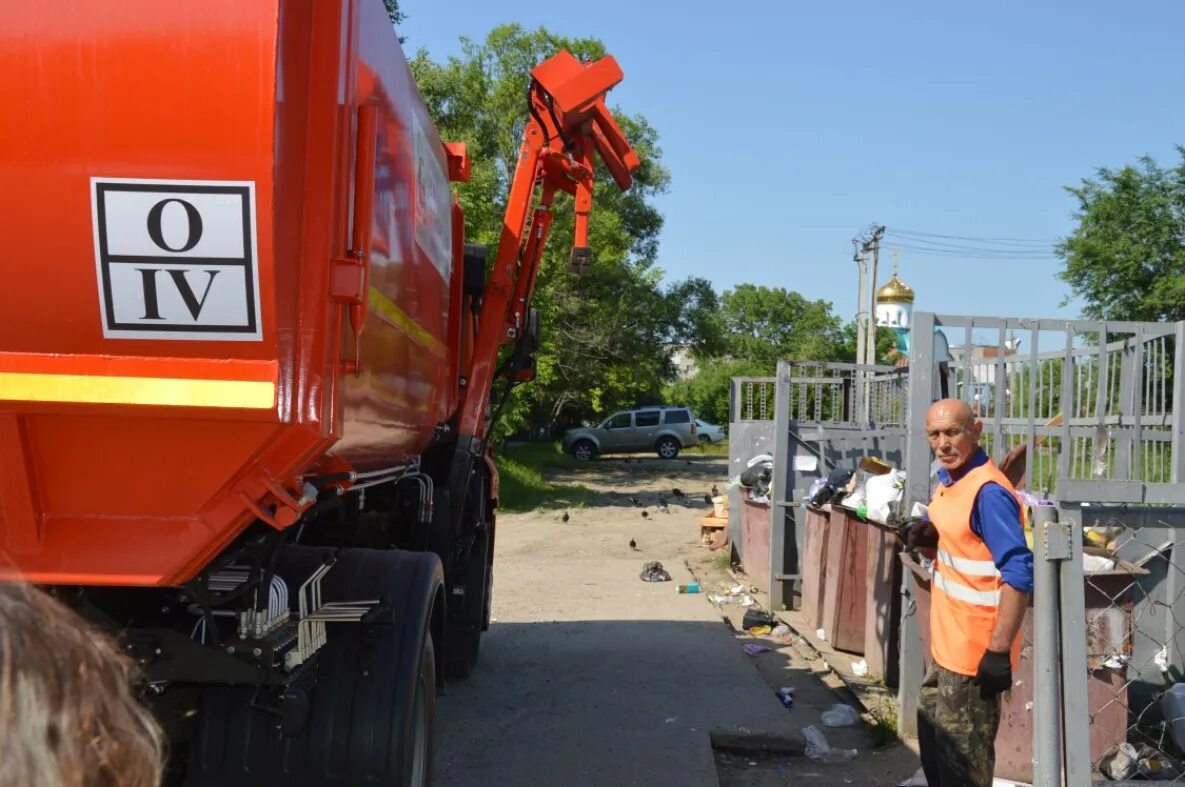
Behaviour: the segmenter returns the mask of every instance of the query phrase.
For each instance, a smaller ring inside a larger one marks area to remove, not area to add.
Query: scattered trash
[[[677,592],[681,594],[696,594],[700,592],[700,586],[698,582],[692,582],[687,584],[681,584],[677,586]]]
[[[794,701],[794,689],[791,687],[781,687],[776,693],[776,695],[783,706],[787,708],[792,708]]]
[[[825,642],[827,641],[827,637],[824,628],[821,627],[816,630],[816,636],[818,640]]]
[[[767,625],[761,625],[759,626],[754,626],[747,629],[748,633],[752,636],[764,636],[771,633],[771,627]]]
[[[1123,654],[1113,654],[1102,662],[1102,666],[1113,669],[1119,669],[1124,667],[1130,659],[1130,656]]]
[[[869,673],[869,668],[866,660],[862,659],[852,663],[852,671],[855,676],[860,677],[866,677]]]
[[[1104,557],[1087,554],[1083,554],[1083,566],[1085,571],[1089,572],[1112,571],[1115,567],[1115,561]]]
[[[918,770],[910,777],[898,784],[897,787],[928,787],[928,783],[925,777],[924,769],[918,767]]]
[[[802,729],[802,733],[806,742],[805,753],[809,758],[826,763],[840,763],[849,761],[857,756],[857,749],[835,749],[830,747],[823,732],[813,725]]]
[[[763,645],[752,643],[748,643],[743,646],[743,650],[750,656],[755,656],[760,653],[771,651],[768,647]]]
[[[771,629],[778,622],[768,613],[759,609],[751,609],[745,612],[742,622],[742,626],[746,631],[758,626],[764,626]]]
[[[710,602],[721,605],[731,604],[733,600],[732,597],[724,596],[716,594],[711,594],[707,597]]]
[[[1167,644],[1161,648],[1153,658],[1154,663],[1160,671],[1165,673],[1169,672]]]
[[[755,606],[756,602],[751,596],[745,595],[741,597],[740,604],[745,607],[750,607]]]
[[[1102,761],[1100,769],[1103,774],[1114,781],[1125,781],[1136,772],[1138,758],[1138,754],[1134,746],[1126,742],[1119,745],[1118,749]]]
[[[853,726],[859,723],[860,717],[854,708],[844,703],[836,703],[827,711],[823,712],[821,719],[822,724],[827,727],[838,727]]]
[[[777,638],[784,638],[790,635],[790,628],[784,624],[778,624],[770,631],[770,636]]]
[[[671,576],[663,567],[660,561],[652,561],[645,564],[639,576],[643,581],[650,582],[664,582],[671,581]]]

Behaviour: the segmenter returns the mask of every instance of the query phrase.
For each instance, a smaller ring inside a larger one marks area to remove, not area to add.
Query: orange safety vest
[[[950,671],[968,676],[976,675],[980,661],[989,644],[997,619],[1003,583],[986,543],[970,529],[971,516],[979,490],[988,482],[997,483],[1015,496],[1015,490],[1009,481],[990,460],[973,469],[949,487],[940,484],[928,507],[928,514],[939,535],[931,602],[931,649],[934,662]],[[1011,649],[1011,659],[1014,671],[1018,665],[1020,638],[1019,631]]]

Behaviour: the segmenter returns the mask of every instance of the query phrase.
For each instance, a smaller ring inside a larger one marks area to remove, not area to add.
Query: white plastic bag
[[[829,710],[822,713],[821,718],[822,724],[827,727],[838,727],[853,726],[859,723],[860,717],[856,710],[849,705],[842,703],[835,703]]]
[[[901,499],[904,485],[905,473],[899,470],[894,470],[886,474],[870,477],[865,484],[866,494],[866,519],[884,524],[887,520],[894,504]]]

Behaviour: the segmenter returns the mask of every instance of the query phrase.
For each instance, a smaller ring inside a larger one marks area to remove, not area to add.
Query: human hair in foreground
[[[0,581],[0,787],[158,787],[163,766],[163,736],[151,713],[138,702],[133,690],[135,668],[108,637],[51,596],[28,585]]]

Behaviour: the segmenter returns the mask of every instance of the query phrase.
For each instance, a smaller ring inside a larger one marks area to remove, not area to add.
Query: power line
[[[916,255],[1009,262],[1044,261],[1054,261],[1058,258],[1051,254],[1012,254],[986,253],[981,251],[969,250],[935,249],[896,243],[889,241],[887,245],[890,249],[904,251]]]
[[[907,246],[917,249],[946,253],[975,253],[1004,256],[1053,256],[1053,248],[1016,249],[950,244],[916,241],[908,239],[895,239],[891,238],[886,242],[903,247]]]
[[[887,233],[892,235],[909,236],[922,240],[934,238],[934,239],[967,241],[984,244],[1011,245],[1029,245],[1052,246],[1057,241],[1046,239],[994,237],[983,237],[952,235],[924,232],[905,229],[891,228]]]

